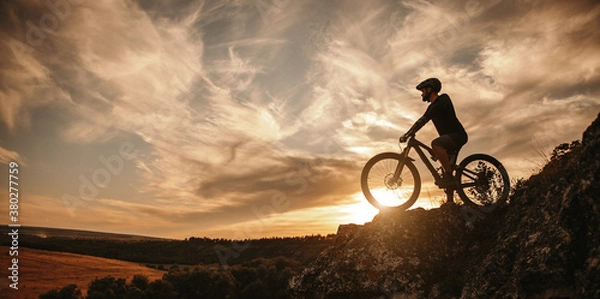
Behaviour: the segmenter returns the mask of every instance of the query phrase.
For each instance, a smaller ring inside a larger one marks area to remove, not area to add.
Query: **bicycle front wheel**
[[[381,153],[371,158],[364,166],[361,175],[361,185],[362,191],[369,203],[380,210],[392,207],[405,210],[412,206],[416,201],[419,195],[421,184],[420,177],[416,167],[410,160],[405,160],[399,153]],[[402,172],[395,179],[395,173],[398,167],[402,167]]]
[[[483,154],[475,154],[467,157],[459,164],[456,175],[460,183],[457,191],[461,199],[467,204],[474,206],[484,212],[492,212],[499,205],[505,203],[508,197],[510,186],[508,174],[505,168],[498,160],[491,156]]]

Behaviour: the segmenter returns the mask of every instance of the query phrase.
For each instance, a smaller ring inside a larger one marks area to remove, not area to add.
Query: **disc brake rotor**
[[[384,183],[387,189],[394,190],[400,187],[402,183],[402,179],[400,178],[399,178],[396,180],[393,179],[394,175],[393,173],[389,173],[384,179]]]

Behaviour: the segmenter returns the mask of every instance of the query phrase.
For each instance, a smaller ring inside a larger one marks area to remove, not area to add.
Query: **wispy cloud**
[[[8,164],[13,161],[18,163],[22,166],[25,166],[25,164],[19,153],[5,149],[5,148],[0,147],[0,163],[4,164]]]
[[[325,210],[353,204],[359,190],[358,179],[362,164],[376,152],[393,150],[398,137],[427,109],[413,86],[426,77],[438,76],[454,101],[458,115],[471,137],[463,152],[488,152],[504,161],[513,176],[526,176],[532,167],[523,163],[541,143],[547,152],[554,144],[575,140],[600,109],[600,44],[597,32],[600,8],[594,1],[565,2],[561,1],[466,1],[435,3],[420,0],[390,1],[303,2],[248,0],[240,1],[144,1],[136,2],[98,1],[52,6],[43,1],[0,4],[0,66],[0,128],[7,137],[0,147],[0,161],[26,161],[30,172],[58,166],[31,155],[30,144],[15,141],[20,136],[56,136],[48,151],[73,150],[72,159],[51,171],[72,173],[61,186],[74,185],[61,193],[77,194],[79,172],[92,180],[96,164],[77,158],[113,155],[123,143],[132,144],[138,153],[112,186],[103,187],[94,202],[77,209],[73,226],[116,228],[127,223],[156,222],[139,227],[150,232],[163,226],[165,236],[175,226],[186,232],[231,229],[237,224],[259,222],[254,209],[272,205],[272,199],[286,198],[290,205],[264,216],[277,222],[282,233],[310,213],[324,215],[313,220],[324,225]],[[41,132],[39,115],[55,119],[54,125]],[[434,130],[427,126],[418,136],[425,141],[435,137]],[[61,200],[45,194],[37,194],[40,201]],[[47,204],[32,208],[41,213],[52,208]],[[113,217],[104,224],[101,216],[86,220],[92,214]]]

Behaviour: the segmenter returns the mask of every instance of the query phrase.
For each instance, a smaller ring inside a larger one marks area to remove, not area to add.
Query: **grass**
[[[110,275],[116,278],[125,278],[128,282],[137,274],[145,275],[151,281],[162,278],[164,271],[149,268],[139,264],[111,259],[101,258],[69,253],[45,251],[19,247],[19,291],[8,288],[8,262],[13,258],[8,256],[9,248],[2,245],[0,252],[3,256],[2,268],[4,279],[0,279],[0,297],[8,299],[37,299],[39,295],[54,289],[59,289],[70,284],[76,284],[82,292],[86,295],[88,285],[93,279],[106,277]]]

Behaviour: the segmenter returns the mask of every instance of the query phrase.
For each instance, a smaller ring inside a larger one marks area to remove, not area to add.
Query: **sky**
[[[460,156],[483,152],[497,157],[506,167],[512,179],[527,178],[542,167],[556,145],[577,140],[600,111],[600,5],[597,1],[471,0],[466,1],[252,0],[208,1],[28,0],[0,2],[0,162],[6,187],[9,183],[9,162],[18,163],[19,221],[22,225],[80,229],[175,238],[202,237],[238,239],[335,233],[339,224],[369,222],[376,213],[360,193],[360,171],[365,162],[378,152],[398,151],[397,140],[427,108],[415,86],[425,78],[439,77],[470,137]],[[436,208],[444,197],[432,184],[430,175],[420,166],[424,184],[416,207]],[[437,135],[431,122],[416,137],[427,143]],[[0,192],[7,203],[0,205],[1,223],[8,223],[8,187]]]

